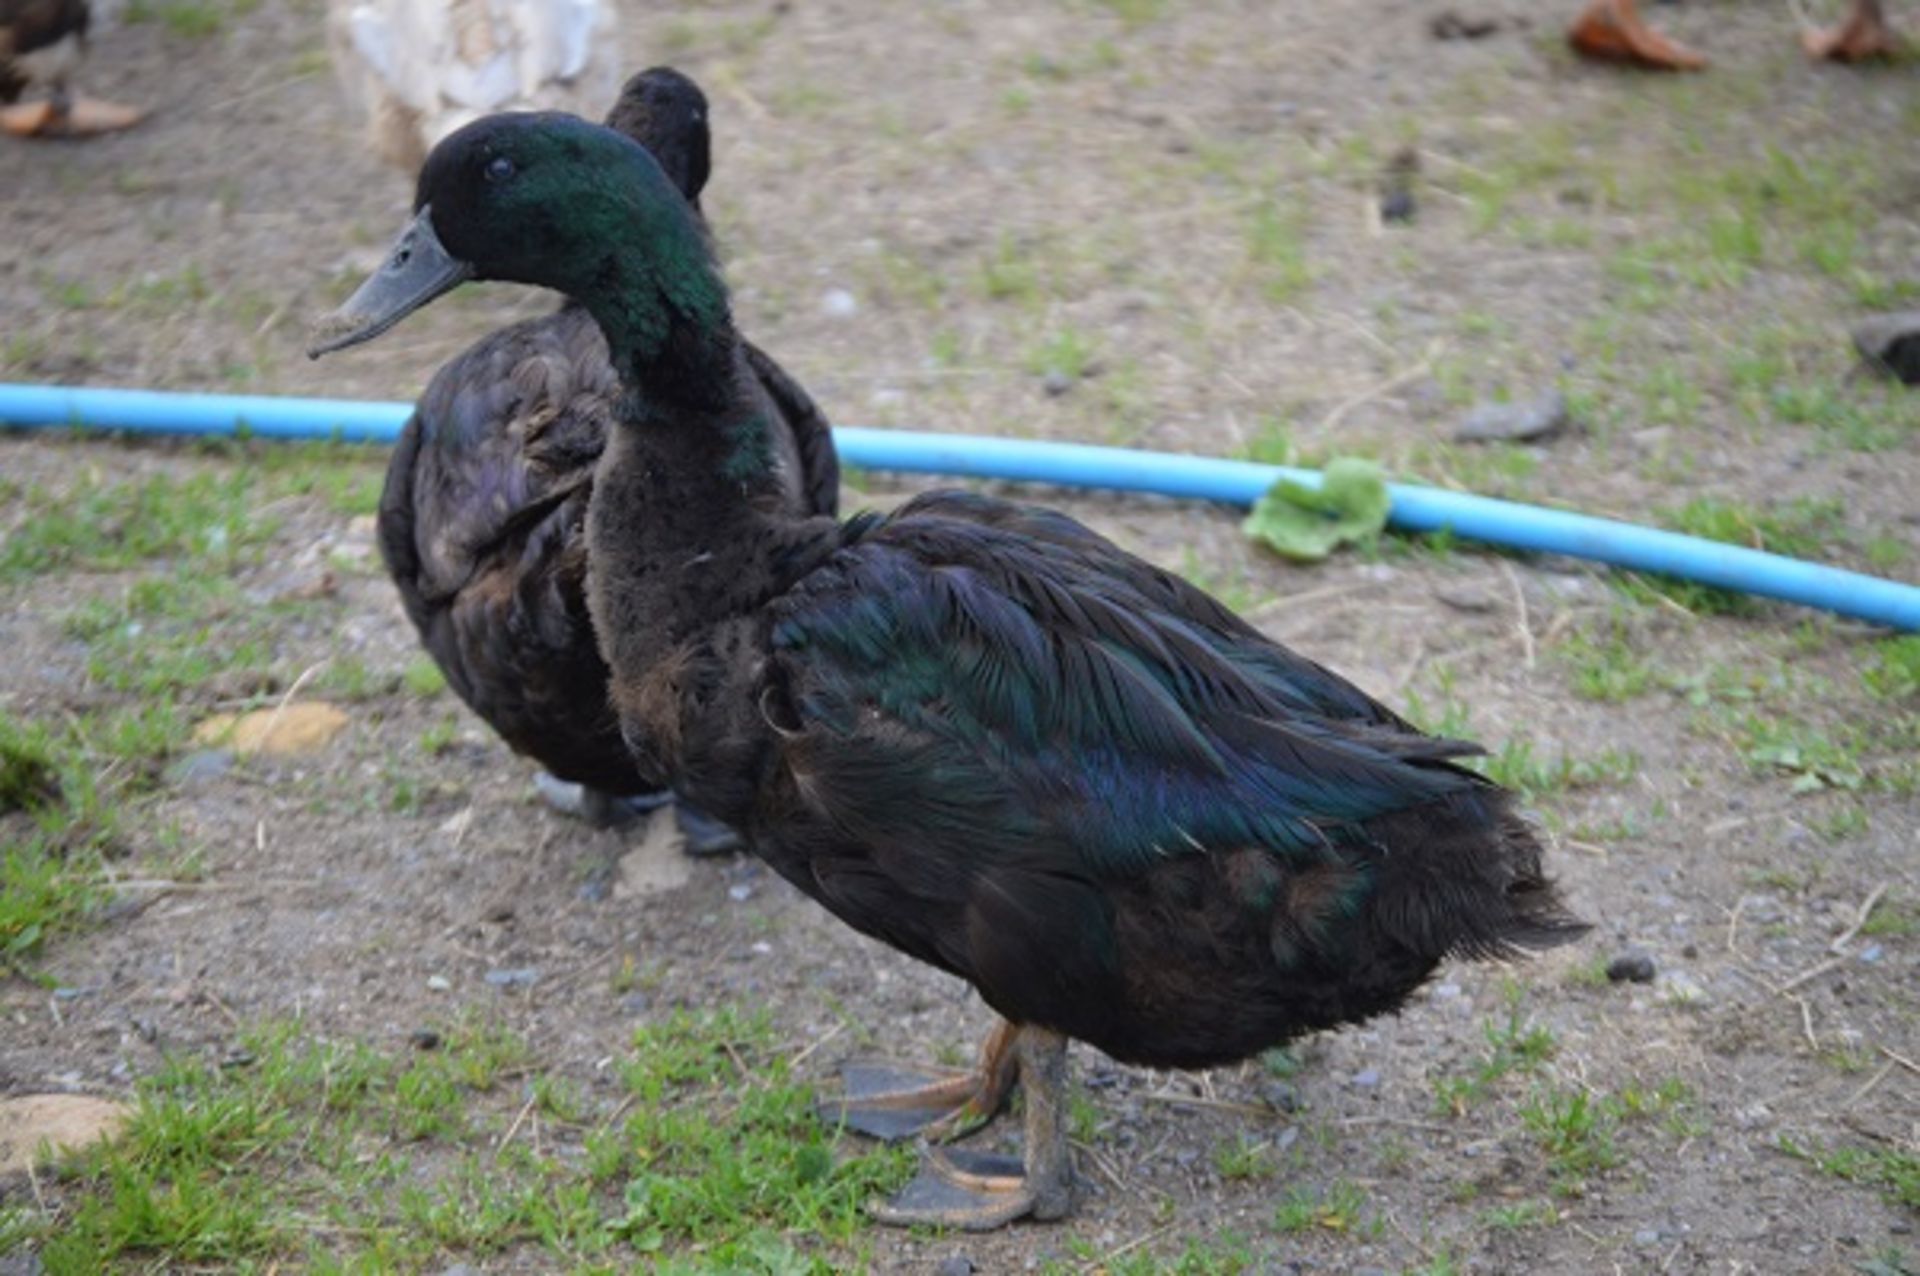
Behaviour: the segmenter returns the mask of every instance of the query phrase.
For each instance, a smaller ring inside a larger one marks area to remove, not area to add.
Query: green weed
[[[1378,1223],[1370,1223],[1362,1217],[1368,1196],[1362,1188],[1340,1179],[1322,1191],[1301,1186],[1291,1189],[1276,1208],[1272,1226],[1279,1232],[1292,1234],[1317,1229],[1339,1232],[1367,1231]]]
[[[1482,1061],[1466,1074],[1437,1077],[1434,1083],[1436,1107],[1442,1114],[1463,1116],[1473,1104],[1485,1098],[1502,1078],[1514,1073],[1529,1073],[1538,1069],[1557,1049],[1557,1040],[1548,1028],[1528,1021],[1515,1006],[1504,1024],[1490,1019],[1482,1026],[1488,1049]]]
[[[1877,1187],[1885,1198],[1910,1210],[1920,1210],[1920,1155],[1898,1147],[1825,1147],[1801,1144],[1787,1136],[1782,1136],[1778,1145],[1782,1152],[1827,1174],[1852,1182]]]

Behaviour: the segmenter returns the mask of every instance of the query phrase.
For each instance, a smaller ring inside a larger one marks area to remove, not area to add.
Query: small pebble
[[[1046,372],[1042,383],[1045,393],[1050,397],[1061,397],[1073,388],[1074,378],[1062,371],[1054,369]]]
[[[524,967],[522,968],[501,968],[487,971],[484,976],[485,983],[497,987],[527,987],[534,983],[540,974],[536,967]]]
[[[637,1016],[647,1013],[650,1007],[650,1000],[646,993],[640,992],[631,992],[622,997],[619,1004],[624,1012]]]
[[[1443,983],[1433,987],[1431,995],[1438,1000],[1450,1000],[1462,996],[1462,988],[1458,984],[1450,983]]]
[[[1383,221],[1389,223],[1407,223],[1413,221],[1416,211],[1416,203],[1412,190],[1402,187],[1387,191],[1381,199],[1380,212]]]
[[[737,902],[743,902],[751,898],[753,891],[753,887],[746,883],[737,883],[728,888],[729,898]]]
[[[1658,1244],[1661,1239],[1661,1233],[1654,1229],[1640,1229],[1634,1233],[1634,1244],[1643,1247],[1650,1247]]]
[[[409,1043],[419,1050],[428,1051],[438,1049],[442,1043],[442,1038],[437,1031],[422,1028],[415,1030],[409,1034]]]
[[[976,1269],[972,1261],[963,1255],[953,1255],[941,1260],[936,1269],[936,1276],[971,1276]]]
[[[1568,424],[1568,408],[1564,397],[1556,389],[1528,401],[1512,403],[1484,401],[1476,405],[1454,429],[1454,439],[1465,442],[1539,440],[1557,433]]]
[[[1434,39],[1445,41],[1458,40],[1478,40],[1499,30],[1501,23],[1501,18],[1482,15],[1463,15],[1452,9],[1447,9],[1432,18],[1429,23],[1430,32]]]
[[[1458,611],[1476,614],[1490,612],[1498,605],[1498,600],[1488,588],[1470,584],[1451,584],[1437,587],[1433,593],[1440,602]]]
[[[1685,959],[1692,960],[1697,959],[1699,955],[1699,951],[1697,945],[1690,943],[1683,945],[1681,954]]]
[[[835,288],[824,293],[821,300],[821,310],[826,316],[834,318],[849,318],[859,311],[859,304],[853,294],[845,289]]]
[[[1614,957],[1609,963],[1605,972],[1609,981],[1616,983],[1626,982],[1649,983],[1655,978],[1656,969],[1654,960],[1650,954],[1640,950],[1631,950]]]
[[[203,749],[188,754],[166,769],[166,779],[175,786],[184,787],[205,783],[219,778],[231,770],[234,760],[233,752],[223,749]]]
[[[1301,1100],[1296,1087],[1284,1082],[1270,1082],[1263,1086],[1260,1092],[1263,1101],[1276,1112],[1285,1115],[1296,1114],[1301,1108]]]
[[[1879,962],[1884,954],[1884,950],[1881,944],[1875,942],[1868,945],[1859,953],[1859,960],[1864,963],[1874,964]]]
[[[1354,1086],[1368,1089],[1375,1088],[1380,1084],[1381,1076],[1377,1069],[1369,1067],[1354,1074],[1351,1081]]]
[[[451,990],[451,982],[444,976],[436,974],[428,977],[425,982],[428,990],[436,992],[446,992]]]
[[[771,954],[773,950],[772,945],[766,941],[755,941],[751,946],[751,952],[756,955],[763,956]]]

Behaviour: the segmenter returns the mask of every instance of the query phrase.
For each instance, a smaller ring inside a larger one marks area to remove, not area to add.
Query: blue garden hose
[[[1448,531],[1461,538],[1521,550],[1562,554],[1795,603],[1907,631],[1920,631],[1920,587],[1773,554],[1607,519],[1429,487],[1393,484],[1390,526],[1409,532]],[[1189,455],[1015,439],[842,427],[833,432],[843,462],[856,467],[1131,491],[1249,505],[1282,476],[1314,486],[1320,478],[1314,471]],[[23,428],[79,428],[143,433],[391,443],[413,409],[404,403],[37,386],[0,383],[0,423]]]

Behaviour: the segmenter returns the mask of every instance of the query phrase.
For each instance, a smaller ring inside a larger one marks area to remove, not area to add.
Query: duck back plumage
[[[392,454],[378,520],[380,546],[410,619],[456,694],[512,746],[561,778],[623,796],[660,789],[664,779],[641,771],[625,747],[607,696],[609,672],[596,644],[587,606],[585,523],[594,477],[620,390],[602,334],[587,312],[571,304],[552,315],[516,324],[486,338],[440,369],[429,385]],[[828,423],[810,397],[771,357],[743,342],[741,356],[746,382],[765,399],[789,505],[796,514],[832,514],[838,502],[838,468]]]
[[[1207,1066],[1396,1007],[1446,956],[1503,957],[1579,934],[1541,871],[1540,848],[1502,790],[1460,762],[1475,746],[1425,735],[1334,673],[1270,641],[1204,594],[1063,516],[974,495],[940,492],[842,527],[840,547],[791,583],[759,618],[769,659],[745,692],[758,700],[765,735],[762,767],[749,787],[717,785],[695,799],[747,830],[758,854],[854,927],[973,982],[999,1013],[1077,1036],[1122,1059],[1160,1066]],[[749,752],[710,733],[739,729],[740,715],[710,714],[707,744],[735,759]],[[699,776],[702,723],[691,722],[683,772]]]

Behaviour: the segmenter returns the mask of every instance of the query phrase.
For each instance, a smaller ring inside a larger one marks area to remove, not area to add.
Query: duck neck
[[[616,680],[640,675],[708,628],[764,604],[795,533],[765,398],[755,392],[736,337],[726,322],[703,329],[688,325],[660,337],[613,345],[626,391],[596,473],[588,530],[594,621]],[[622,330],[596,310],[612,345]]]

